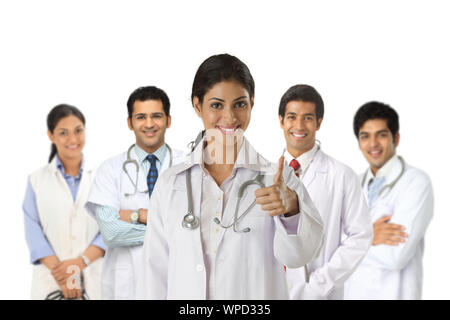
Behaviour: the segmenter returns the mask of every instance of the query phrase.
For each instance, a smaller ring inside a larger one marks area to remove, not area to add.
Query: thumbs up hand
[[[288,188],[283,178],[284,156],[279,159],[278,168],[273,181],[273,185],[264,188],[260,188],[255,191],[256,204],[260,204],[262,210],[267,211],[270,216],[274,216],[283,214],[287,217],[299,213],[298,198],[296,192]]]

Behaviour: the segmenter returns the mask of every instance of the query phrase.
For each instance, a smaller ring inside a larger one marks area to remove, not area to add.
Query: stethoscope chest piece
[[[182,223],[182,227],[185,229],[191,230],[195,229],[199,226],[200,222],[198,217],[197,216],[193,214],[192,194],[191,181],[191,176],[190,167],[186,172],[186,184],[187,194],[188,206],[187,213],[183,218]]]
[[[198,217],[194,215],[190,212],[188,212],[184,217],[182,223],[183,228],[191,230],[196,229],[199,225],[199,221]]]

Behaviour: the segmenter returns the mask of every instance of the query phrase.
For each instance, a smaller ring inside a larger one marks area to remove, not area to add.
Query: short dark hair
[[[59,104],[51,109],[47,116],[47,127],[48,131],[53,134],[55,128],[60,120],[64,118],[72,115],[78,118],[83,124],[84,127],[86,123],[85,117],[82,112],[77,108],[71,105],[65,104]],[[51,162],[57,153],[56,145],[52,143],[51,146],[51,150],[48,162]]]
[[[254,98],[255,84],[253,78],[246,64],[244,63],[236,57],[228,54],[220,54],[218,55],[214,55],[206,59],[199,67],[194,78],[192,89],[191,100],[196,96],[202,104],[205,93],[216,84],[222,81],[230,80],[234,80],[238,82],[248,91],[250,98]]]
[[[294,101],[298,101],[309,102],[314,103],[315,107],[315,112],[317,121],[324,117],[324,104],[323,100],[321,96],[315,88],[309,85],[303,84],[299,84],[291,87],[284,93],[281,99],[278,112],[284,121],[286,106],[289,102]]]
[[[147,86],[143,87],[140,87],[133,91],[129,98],[127,102],[128,115],[130,119],[131,119],[134,108],[134,104],[136,101],[159,100],[162,102],[164,111],[167,117],[170,115],[170,101],[166,93],[161,89],[154,86]]]
[[[387,125],[394,139],[399,130],[399,117],[397,113],[393,108],[388,105],[381,102],[371,101],[361,106],[357,111],[354,117],[353,126],[355,136],[359,139],[359,131],[366,121],[373,119],[384,119],[387,121]]]

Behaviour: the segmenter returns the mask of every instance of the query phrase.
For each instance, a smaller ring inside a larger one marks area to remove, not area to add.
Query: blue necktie
[[[379,178],[374,178],[369,181],[368,190],[369,207],[371,208],[375,202],[378,197],[379,193],[379,192],[384,184],[385,180],[385,177],[377,177]]]
[[[158,177],[158,171],[156,165],[156,161],[157,159],[155,155],[149,154],[147,157],[147,159],[150,163],[151,164],[149,172],[147,178],[147,183],[149,192],[149,196],[151,196],[152,193]]]

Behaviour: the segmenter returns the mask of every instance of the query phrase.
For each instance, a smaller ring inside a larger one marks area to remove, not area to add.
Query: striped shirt
[[[109,247],[139,246],[143,244],[146,229],[146,225],[142,224],[134,224],[121,220],[119,211],[112,207],[108,206],[97,206],[95,211],[96,213],[96,217],[104,242]],[[134,149],[144,173],[146,177],[150,169],[150,163],[147,159],[148,153],[142,149],[136,144]],[[156,165],[158,172],[160,171],[168,150],[166,144],[165,144],[153,153],[157,158]],[[137,211],[139,208],[135,208]]]

